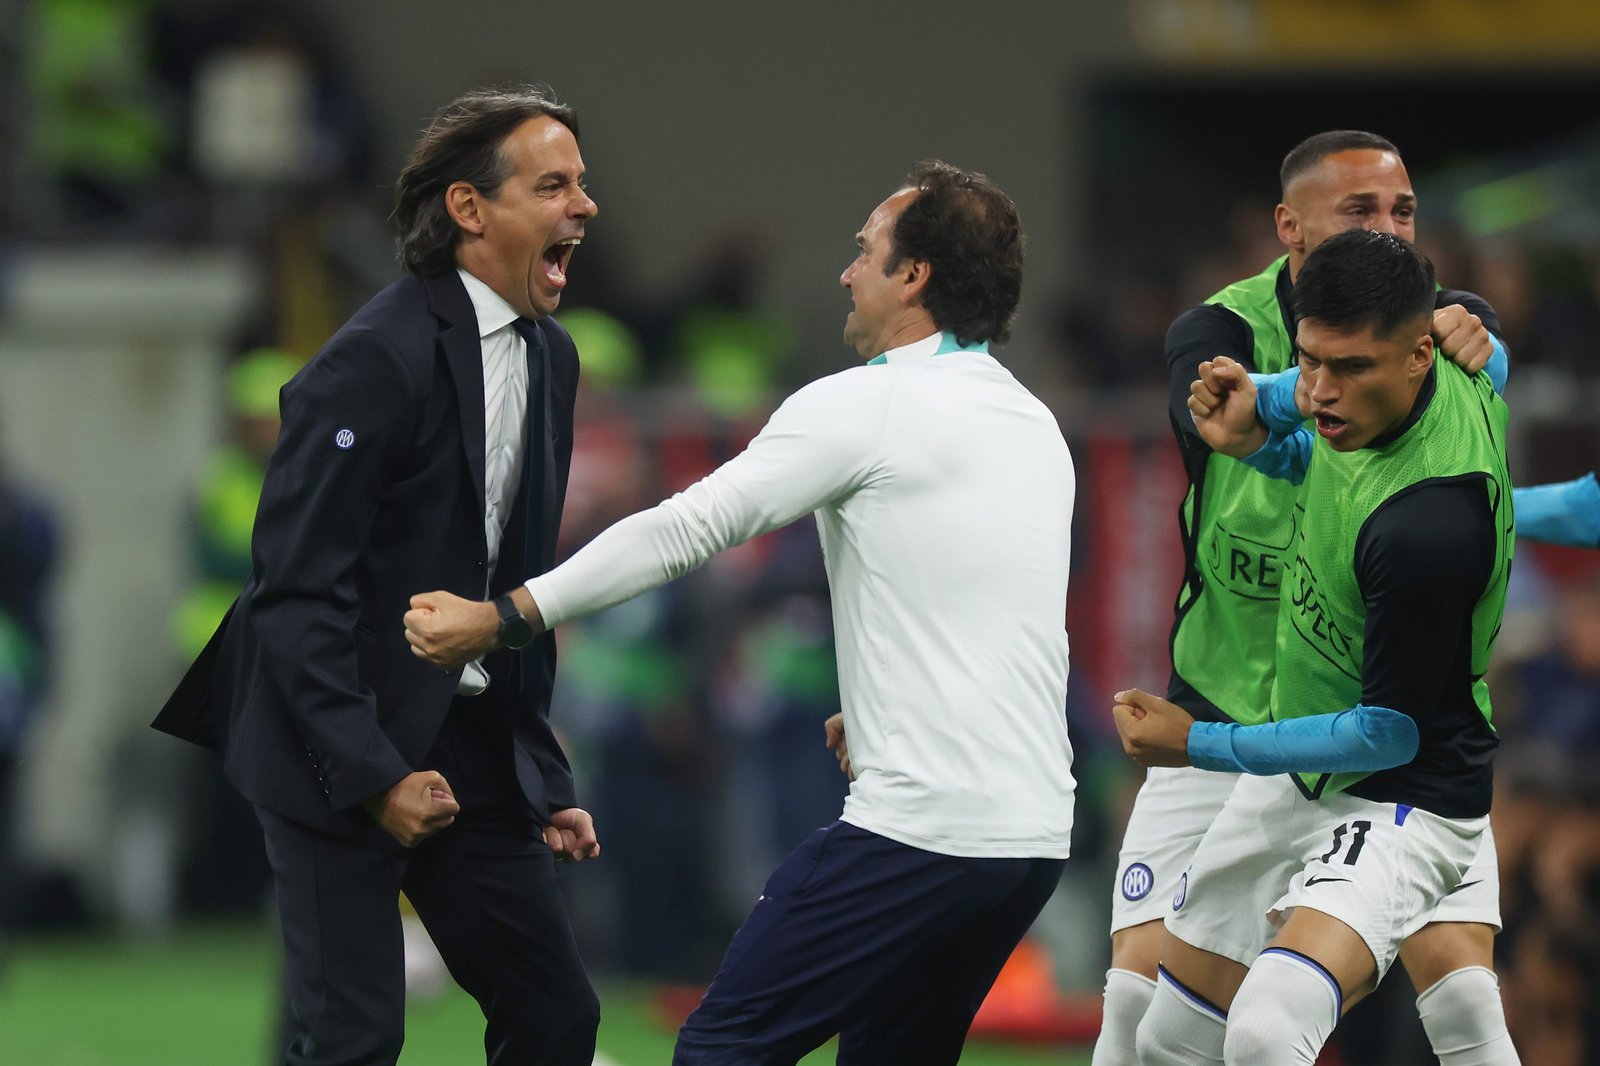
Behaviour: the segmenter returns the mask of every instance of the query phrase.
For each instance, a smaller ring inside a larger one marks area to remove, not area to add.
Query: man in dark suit
[[[556,647],[510,611],[499,651],[445,672],[413,657],[398,623],[413,589],[440,587],[475,599],[551,566],[570,462],[577,356],[569,335],[553,321],[571,255],[596,207],[586,192],[574,113],[537,90],[470,93],[443,109],[419,141],[398,182],[395,212],[400,257],[411,276],[377,294],[282,391],[282,434],[268,466],[252,543],[252,573],[234,608],[154,723],[156,728],[222,751],[226,776],[256,808],[272,867],[284,936],[289,996],[298,1031],[287,1055],[290,1065],[395,1063],[403,1040],[402,934],[397,897],[406,892],[457,980],[483,1007],[489,1064],[590,1064],[599,1014],[556,883],[556,859],[579,860],[599,853],[591,818],[576,806],[570,769],[548,722]]]

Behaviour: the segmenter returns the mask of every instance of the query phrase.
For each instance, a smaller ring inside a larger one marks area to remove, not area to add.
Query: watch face
[[[503,646],[513,650],[522,649],[530,643],[534,635],[531,624],[517,611],[508,596],[496,598],[496,604],[500,614],[499,636]]]
[[[515,619],[510,621],[502,621],[500,633],[503,645],[511,649],[516,650],[526,647],[533,637],[532,627],[526,620],[519,616]]]

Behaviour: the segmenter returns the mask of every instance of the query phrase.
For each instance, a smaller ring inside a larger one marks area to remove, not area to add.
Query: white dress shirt
[[[612,605],[702,565],[709,556],[815,511],[829,577],[845,726],[854,772],[843,820],[900,842],[942,854],[979,857],[1066,857],[1075,791],[1064,711],[1069,668],[1065,617],[1075,470],[1054,415],[984,350],[960,349],[945,334],[936,334],[858,367],[818,380],[790,396],[743,453],[677,496],[612,526],[565,564],[526,583],[549,626]]]
[[[524,456],[528,384],[528,356],[526,340],[512,327],[519,314],[501,297],[473,275],[458,268],[458,273],[472,302],[478,325],[483,362],[485,417],[485,499],[484,517],[487,554],[485,596],[497,565],[505,527],[516,498]],[[489,680],[480,660],[466,666],[456,692],[469,696],[485,690]]]

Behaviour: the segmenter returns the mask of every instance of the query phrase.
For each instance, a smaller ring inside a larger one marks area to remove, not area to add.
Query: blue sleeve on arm
[[[1600,486],[1594,473],[1568,482],[1513,489],[1513,503],[1516,521],[1516,532],[1519,537],[1551,544],[1591,548],[1600,547]]]
[[[1502,339],[1490,333],[1493,352],[1482,371],[1488,374],[1496,394],[1503,394],[1508,379],[1509,369],[1508,350]]]
[[[1243,457],[1240,461],[1266,476],[1288,481],[1297,485],[1303,481],[1311,455],[1313,438],[1309,431],[1300,426],[1286,435],[1274,431],[1270,433],[1267,442],[1249,456]]]
[[[1268,775],[1296,772],[1372,772],[1405,764],[1415,757],[1420,741],[1416,724],[1408,715],[1386,708],[1359,704],[1350,710],[1249,726],[1228,722],[1195,722],[1188,737],[1188,753],[1193,767],[1210,770]]]
[[[1250,374],[1257,387],[1257,417],[1270,432],[1277,434],[1289,434],[1304,423],[1305,417],[1300,411],[1295,400],[1295,392],[1299,377],[1299,368],[1295,366],[1276,374]]]

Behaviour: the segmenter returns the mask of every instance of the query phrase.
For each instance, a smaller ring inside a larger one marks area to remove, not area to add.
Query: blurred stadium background
[[[239,582],[277,383],[396,270],[385,225],[389,184],[426,117],[461,90],[490,82],[544,81],[579,109],[598,219],[577,257],[561,318],[578,337],[586,370],[564,539],[570,551],[610,521],[688,483],[740,448],[787,390],[852,361],[838,337],[846,302],[836,283],[860,221],[916,159],[936,156],[990,174],[1017,199],[1030,237],[1024,312],[1004,360],[1057,411],[1080,467],[1070,715],[1082,786],[1075,859],[1029,945],[992,1001],[968,1063],[1088,1062],[1117,840],[1138,773],[1116,748],[1106,694],[1129,683],[1160,687],[1180,554],[1174,517],[1183,482],[1166,427],[1161,337],[1176,312],[1278,255],[1270,220],[1280,156],[1309,132],[1369,128],[1400,145],[1422,202],[1420,237],[1446,284],[1479,292],[1499,309],[1511,347],[1516,474],[1523,483],[1572,477],[1600,464],[1600,20],[1592,0],[1153,0],[756,4],[714,0],[397,4],[371,0],[0,0],[0,931],[0,1063],[54,1066],[267,1062],[277,1011],[265,872],[254,821],[207,760],[144,728]],[[805,832],[836,814],[843,789],[819,729],[838,702],[824,581],[814,531],[805,522],[719,559],[698,574],[563,633],[557,711],[606,855],[568,874],[580,939],[605,995],[601,1047],[617,1066],[666,1061],[674,1014],[706,979],[768,870]],[[1600,566],[1586,553],[1522,547],[1494,677],[1502,747],[1496,812],[1507,928],[1498,948],[1508,1014],[1527,1063],[1600,1062],[1600,786]],[[1429,1062],[1403,978],[1393,978],[1329,1057],[1351,1065]],[[405,1064],[471,1061],[479,1030],[471,1002],[449,993],[415,1005]]]

